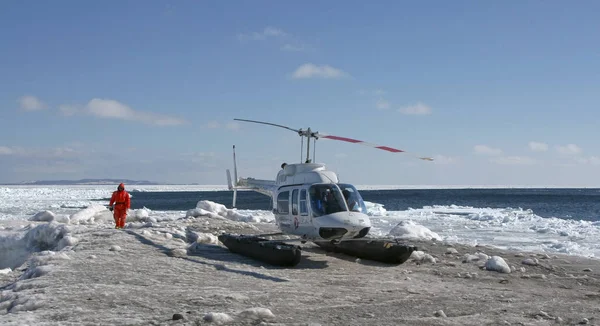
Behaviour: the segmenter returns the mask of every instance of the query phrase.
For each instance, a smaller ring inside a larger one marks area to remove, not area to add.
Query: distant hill
[[[12,183],[12,185],[117,185],[122,182],[128,185],[160,185],[161,183],[154,182],[143,180],[115,179],[82,179],[78,180],[44,180],[32,181],[17,183]]]

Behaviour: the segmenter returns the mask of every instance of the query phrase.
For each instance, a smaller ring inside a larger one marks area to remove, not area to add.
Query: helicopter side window
[[[300,192],[300,214],[303,215],[308,215],[307,202],[307,193],[305,189],[302,189]]]
[[[298,189],[294,189],[292,192],[292,215],[298,215]]]
[[[289,191],[280,192],[277,198],[277,210],[279,214],[288,214],[289,212]]]

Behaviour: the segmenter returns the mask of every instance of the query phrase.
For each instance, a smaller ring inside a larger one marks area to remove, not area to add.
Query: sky
[[[232,145],[236,146],[238,175],[274,180],[282,162],[300,163],[300,136],[281,128],[233,120],[251,119],[321,132],[401,149],[405,153],[392,153],[364,146],[326,139],[317,140],[316,159],[338,173],[341,181],[364,185],[454,185],[567,186],[600,187],[600,147],[598,137],[600,75],[599,2],[530,1],[498,2],[458,1],[384,1],[373,3],[354,1],[303,2],[255,1],[202,2],[196,1],[103,1],[98,3],[65,0],[57,2],[1,1],[0,10],[0,183],[40,180],[92,178],[122,178],[171,183],[226,184],[225,169],[232,169]],[[431,156],[435,161],[419,161],[416,156]]]

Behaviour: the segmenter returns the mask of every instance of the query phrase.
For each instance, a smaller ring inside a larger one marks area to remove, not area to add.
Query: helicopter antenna
[[[307,144],[307,156],[306,163],[311,163],[310,158],[310,136],[312,135],[310,127],[309,127],[306,132],[307,132],[307,139],[308,137]]]
[[[301,157],[300,162],[302,162],[303,158],[303,151],[302,153],[303,149],[303,141],[304,137],[302,137],[301,140],[301,147],[300,151]]]

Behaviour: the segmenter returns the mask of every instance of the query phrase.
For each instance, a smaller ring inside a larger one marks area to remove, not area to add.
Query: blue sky
[[[259,120],[367,141],[433,157],[433,162],[421,161],[406,153],[394,154],[362,146],[330,140],[317,140],[317,160],[338,172],[343,181],[361,184],[452,185],[517,185],[600,186],[600,147],[598,140],[600,75],[599,2],[529,1],[498,2],[464,1],[381,1],[373,4],[362,1],[295,2],[275,1],[113,1],[90,2],[68,1],[2,1],[0,7],[0,183],[42,179],[123,178],[179,183],[225,184],[225,168],[232,168],[231,147],[236,144],[239,174],[273,180],[281,163],[300,161],[300,138],[292,132],[273,127],[234,122],[234,118]]]

